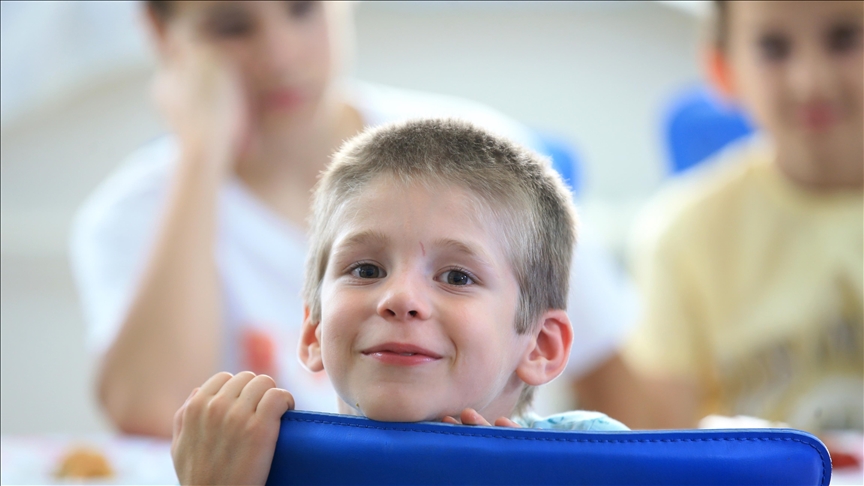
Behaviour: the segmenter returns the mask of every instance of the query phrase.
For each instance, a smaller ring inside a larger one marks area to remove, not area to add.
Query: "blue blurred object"
[[[541,145],[538,150],[552,159],[553,168],[559,173],[574,195],[577,195],[581,189],[583,175],[580,160],[573,145],[562,137],[539,131],[535,133]]]
[[[595,432],[591,431],[560,431],[514,428],[452,425],[432,422],[414,423],[380,422],[353,416],[290,411],[283,415],[267,485],[351,484],[356,485],[599,485],[777,485],[828,486],[831,478],[831,461],[825,445],[810,433],[791,429],[689,430]]]
[[[744,114],[731,106],[724,104],[712,90],[702,85],[681,92],[673,99],[666,114],[665,124],[667,143],[670,155],[671,173],[676,174],[682,172],[712,156],[730,143],[753,133],[753,127]]]

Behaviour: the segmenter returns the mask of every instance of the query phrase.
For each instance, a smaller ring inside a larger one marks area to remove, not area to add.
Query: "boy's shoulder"
[[[569,430],[592,431],[619,431],[630,430],[624,424],[600,412],[576,410],[556,414],[545,417],[540,416],[532,412],[527,413],[521,417],[517,417],[514,421],[523,427],[528,428],[546,430]]]
[[[97,212],[142,199],[151,200],[166,192],[173,165],[176,161],[178,151],[177,140],[172,135],[162,135],[147,142],[128,155],[89,196],[78,212]]]
[[[90,238],[97,235],[128,238],[128,232],[133,228],[149,227],[167,193],[172,166],[175,162],[178,151],[175,137],[163,135],[144,144],[128,156],[97,187],[78,208],[73,222],[72,235],[73,241]]]
[[[742,210],[748,211],[753,209],[754,198],[763,198],[765,190],[764,168],[770,164],[771,150],[760,140],[752,140],[730,148],[702,165],[668,182],[646,205],[637,217],[630,243],[643,248],[663,246],[673,241],[687,241],[688,247],[693,238],[701,236],[713,238],[712,228],[726,225]],[[635,253],[641,252],[634,248]]]

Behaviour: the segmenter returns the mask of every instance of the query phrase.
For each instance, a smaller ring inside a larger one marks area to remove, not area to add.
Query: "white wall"
[[[646,196],[657,184],[662,153],[658,136],[657,119],[663,100],[683,84],[698,78],[695,59],[698,24],[691,15],[653,3],[593,2],[571,4],[554,2],[541,5],[514,5],[410,8],[375,4],[358,9],[358,36],[361,46],[357,72],[361,78],[402,86],[465,96],[490,104],[530,125],[567,135],[576,143],[588,166],[588,198],[621,199]]]
[[[619,248],[633,211],[656,186],[661,177],[663,160],[658,121],[663,101],[678,88],[697,79],[695,56],[699,22],[687,12],[655,3],[487,3],[463,5],[451,2],[396,4],[361,3],[356,8],[358,49],[354,72],[365,80],[462,96],[482,101],[535,127],[571,137],[585,161],[586,185],[583,214],[615,250]],[[2,350],[0,408],[2,433],[68,432],[77,433],[108,430],[92,399],[90,383],[94,364],[83,345],[84,328],[66,260],[68,226],[75,208],[127,152],[160,132],[161,126],[146,97],[151,62],[133,47],[142,43],[129,40],[128,59],[112,50],[118,69],[101,72],[65,90],[59,88],[16,109],[3,119],[0,173],[2,260],[0,264],[0,319]],[[18,53],[31,35],[41,46],[67,42],[65,34],[87,35],[82,26],[62,32],[38,26],[15,34]],[[4,81],[18,73],[4,61]],[[133,25],[126,16],[118,25]]]
[[[106,429],[92,401],[90,377],[93,364],[84,347],[84,326],[72,281],[66,254],[69,224],[76,207],[126,152],[159,132],[159,123],[146,98],[146,71],[93,88],[58,106],[8,127],[2,131],[0,182],[2,252],[0,256],[0,375],[0,412],[2,433],[61,432],[79,433]]]

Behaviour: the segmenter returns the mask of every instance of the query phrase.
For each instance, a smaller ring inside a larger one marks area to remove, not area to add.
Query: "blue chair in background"
[[[825,446],[811,434],[791,429],[698,430],[597,432],[561,431],[464,426],[439,423],[404,423],[378,422],[359,417],[291,411],[283,415],[268,484],[429,485],[434,484],[515,485],[774,485],[829,486],[832,464]]]
[[[535,132],[541,146],[536,149],[544,155],[549,156],[552,160],[553,167],[561,176],[575,196],[579,194],[582,188],[583,182],[583,173],[581,161],[572,143],[562,137],[550,134],[546,132],[539,131]]]
[[[664,128],[670,163],[670,173],[675,174],[680,173],[700,163],[716,153],[732,142],[754,133],[753,126],[742,112],[723,103],[711,89],[705,86],[699,85],[694,88],[690,88],[677,95],[670,104],[665,114]]]

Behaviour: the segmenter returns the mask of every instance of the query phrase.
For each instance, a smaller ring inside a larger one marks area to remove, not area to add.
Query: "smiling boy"
[[[565,309],[571,257],[576,237],[576,218],[569,192],[545,160],[510,142],[459,120],[422,120],[372,129],[352,139],[338,152],[316,188],[304,296],[306,310],[299,352],[300,361],[313,372],[326,371],[340,398],[340,412],[385,421],[442,421],[466,424],[590,430],[620,430],[626,427],[600,414],[576,411],[544,419],[525,413],[534,388],[555,379],[567,365],[573,334]],[[269,378],[248,373],[214,375],[176,413],[172,453],[181,483],[265,483],[283,413],[293,407],[293,397]]]

